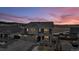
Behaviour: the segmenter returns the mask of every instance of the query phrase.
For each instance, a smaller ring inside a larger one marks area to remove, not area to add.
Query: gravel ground
[[[72,46],[73,45],[69,42],[65,40],[62,40],[61,42],[62,50],[65,51],[79,51],[79,45],[77,48]]]
[[[14,42],[7,46],[9,47],[6,48],[0,48],[0,51],[27,51],[33,44],[33,42],[21,40],[16,41]]]

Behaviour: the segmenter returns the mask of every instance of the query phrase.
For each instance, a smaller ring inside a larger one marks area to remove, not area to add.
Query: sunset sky
[[[2,7],[4,8],[0,7],[0,21],[9,21],[18,22],[22,23],[20,22],[25,23],[27,23],[33,21],[50,21],[55,23],[56,24],[61,24],[59,25],[64,24],[79,24],[79,8],[77,7],[47,7],[49,8],[45,7],[47,8],[43,7],[24,7],[26,8],[20,7],[15,7],[17,8],[13,7]]]

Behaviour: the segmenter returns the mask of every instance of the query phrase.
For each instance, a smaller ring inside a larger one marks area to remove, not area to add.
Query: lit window
[[[48,32],[49,30],[46,28],[45,27],[44,32]]]
[[[28,32],[28,27],[27,30]]]
[[[49,36],[44,36],[45,39],[49,39]]]
[[[41,29],[39,29],[39,32],[41,32]]]
[[[34,32],[36,31],[35,28],[31,28],[31,31]]]
[[[43,33],[44,31],[44,29],[42,28],[38,30],[40,31],[39,32]]]

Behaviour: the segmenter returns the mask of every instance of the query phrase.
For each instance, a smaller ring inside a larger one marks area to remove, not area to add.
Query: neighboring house
[[[20,25],[21,24],[16,23],[12,23],[4,22],[0,22],[0,39],[4,39],[3,38],[7,39],[9,36],[9,35],[16,34],[20,34],[23,30]]]
[[[72,34],[74,38],[75,37],[79,38],[79,27],[78,26],[76,27],[71,27],[70,30],[70,34]]]
[[[71,27],[70,29],[70,33],[74,33],[79,34],[79,27]]]
[[[53,33],[64,32],[71,30],[69,29],[71,28],[67,25],[54,25]]]

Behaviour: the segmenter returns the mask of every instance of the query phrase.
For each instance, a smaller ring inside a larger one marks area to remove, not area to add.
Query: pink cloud
[[[59,25],[64,24],[79,24],[79,16],[63,16],[65,17],[59,16],[62,18],[54,18],[54,21],[52,18],[52,21],[56,24],[61,24]]]
[[[51,11],[53,12],[49,14],[51,15],[49,16],[52,16],[52,19],[51,20],[56,24],[61,24],[59,25],[64,24],[79,24],[79,8],[77,8],[71,7],[73,8],[69,7],[71,8],[58,8],[56,9],[60,12],[59,13]]]

